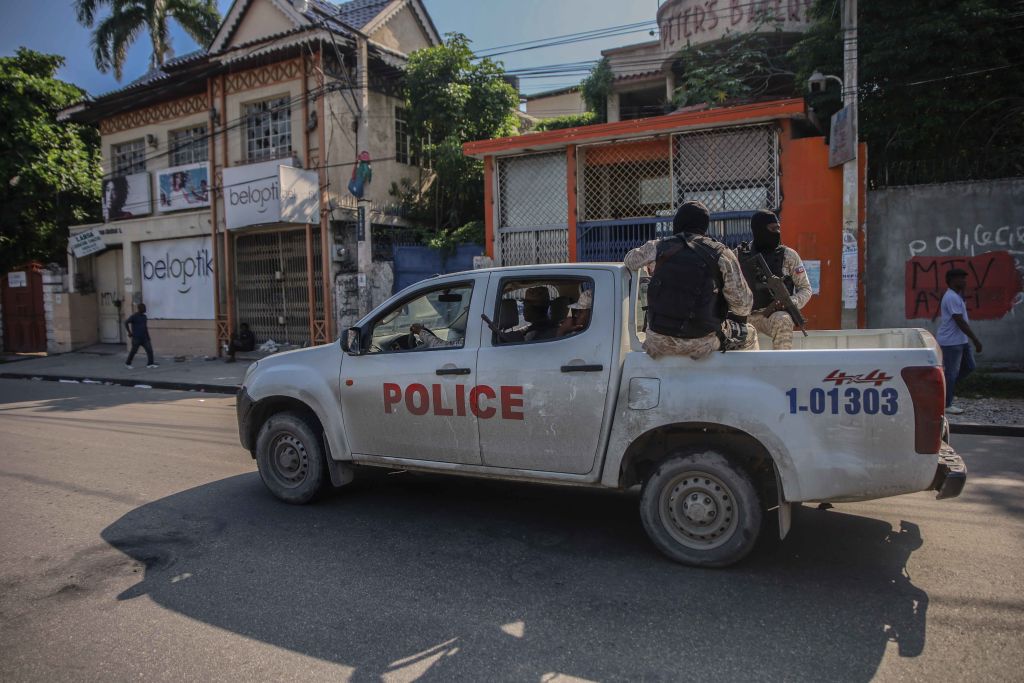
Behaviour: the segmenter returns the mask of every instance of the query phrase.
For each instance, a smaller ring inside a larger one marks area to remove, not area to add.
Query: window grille
[[[170,166],[179,166],[188,164],[204,162],[208,160],[209,145],[206,125],[202,125],[169,132]]]
[[[773,125],[759,125],[735,128],[713,129],[673,134],[673,171],[676,205],[688,200],[702,201],[712,213],[755,210],[764,208],[775,209],[779,204],[779,163],[777,131]]]
[[[291,109],[289,96],[282,97],[244,105],[244,112],[246,123],[246,158],[249,163],[286,157],[292,155],[291,132]]]
[[[146,168],[145,149],[145,140],[141,138],[112,146],[112,175],[121,176],[144,172]]]
[[[418,165],[418,161],[415,149],[412,143],[412,138],[408,132],[408,125],[406,117],[406,110],[397,106],[395,109],[395,158],[400,163],[411,165]]]
[[[566,153],[545,153],[497,159],[498,205],[498,224],[496,240],[501,265],[517,265],[565,262],[568,258],[568,207]]]
[[[672,208],[671,153],[670,138],[666,137],[631,142],[580,147],[577,154],[578,208],[580,221],[611,220],[655,216]]]

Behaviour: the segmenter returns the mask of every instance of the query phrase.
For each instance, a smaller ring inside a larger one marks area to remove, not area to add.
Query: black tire
[[[293,504],[303,504],[311,501],[326,488],[329,479],[322,442],[318,432],[301,416],[292,412],[283,412],[272,415],[263,425],[256,440],[256,460],[261,479],[274,496],[285,502]]]
[[[675,454],[664,459],[647,479],[642,490],[640,508],[642,522],[649,537],[664,554],[678,562],[697,567],[724,567],[740,561],[753,549],[761,530],[762,510],[756,490],[748,474],[718,451],[709,449]]]

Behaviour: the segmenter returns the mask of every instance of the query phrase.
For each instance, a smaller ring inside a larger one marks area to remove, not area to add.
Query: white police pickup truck
[[[948,445],[939,349],[927,331],[912,329],[825,331],[797,338],[795,350],[719,353],[698,362],[681,356],[652,359],[644,352],[641,279],[618,264],[569,264],[486,269],[431,278],[396,294],[344,334],[341,342],[272,356],[250,366],[237,400],[240,443],[253,454],[263,481],[275,496],[290,503],[307,503],[326,487],[348,484],[359,465],[537,482],[620,489],[642,484],[640,515],[652,542],[672,559],[695,566],[725,566],[740,560],[754,548],[766,512],[776,511],[782,538],[789,529],[791,503],[815,501],[857,501],[928,490],[945,499],[959,494],[967,478],[963,462]]]

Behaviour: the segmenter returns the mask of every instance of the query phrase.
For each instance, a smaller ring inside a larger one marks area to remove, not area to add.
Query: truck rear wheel
[[[641,518],[647,533],[656,546],[671,559],[688,565],[706,567],[724,567],[739,561],[753,549],[760,531],[762,512],[756,489],[746,472],[714,449],[674,454],[663,460],[647,479],[643,487],[640,506]]]
[[[315,430],[298,414],[291,412],[283,412],[272,415],[261,428],[256,441],[256,459],[260,475],[265,485],[280,500],[294,504],[303,504],[312,500],[324,489],[329,478],[321,440]]]

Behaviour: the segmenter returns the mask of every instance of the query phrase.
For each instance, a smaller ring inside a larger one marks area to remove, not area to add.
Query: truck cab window
[[[558,278],[558,279],[512,280],[503,282],[495,313],[496,343],[500,344],[545,342],[580,334],[588,328],[593,304],[594,282],[588,278]]]
[[[451,285],[426,292],[398,304],[384,313],[373,323],[370,353],[380,353],[449,348],[460,348],[464,347],[466,328],[468,323],[472,284]]]

